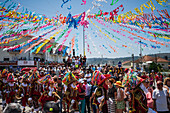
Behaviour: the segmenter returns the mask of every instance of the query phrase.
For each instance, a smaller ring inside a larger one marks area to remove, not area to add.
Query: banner
[[[18,61],[17,64],[19,66],[34,66],[34,61]]]

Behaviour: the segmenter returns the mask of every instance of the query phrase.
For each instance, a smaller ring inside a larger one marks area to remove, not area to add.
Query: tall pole
[[[28,60],[30,60],[30,51],[28,55]],[[29,46],[30,48],[30,43]]]
[[[85,55],[85,35],[84,24],[83,26],[83,47],[84,57]]]
[[[70,49],[71,52],[71,42],[69,43]],[[70,55],[71,57],[71,54]]]
[[[142,63],[143,61],[142,56],[142,52],[141,43],[141,39],[140,42],[140,51],[141,63],[141,69],[142,67]]]
[[[134,54],[132,54],[132,58],[133,68],[134,70]]]

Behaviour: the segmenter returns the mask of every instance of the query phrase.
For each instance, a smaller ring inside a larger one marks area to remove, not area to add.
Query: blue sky
[[[86,29],[85,33],[87,37],[86,41],[90,46],[91,55],[87,50],[87,43],[86,46],[86,55],[88,58],[95,57],[99,57],[103,56],[104,57],[111,58],[122,57],[131,56],[132,52],[135,56],[139,56],[140,45],[135,43],[135,42],[140,40],[139,39],[134,39],[136,40],[132,41],[127,37],[129,36],[133,37],[133,36],[125,32],[121,32],[127,36],[125,37],[121,35],[117,34],[106,27],[100,24],[94,20],[91,21],[101,28],[103,32],[107,34],[108,33],[104,31],[104,29],[110,32],[112,34],[108,35],[113,38],[112,35],[116,36],[117,37],[121,39],[119,40],[115,38],[116,42],[117,43],[115,43],[107,38],[106,36],[99,32],[97,28],[90,23],[89,28]],[[82,13],[82,12],[86,11],[91,7],[93,6],[92,3],[93,0],[85,0],[87,1],[86,5],[81,5],[82,1],[83,0],[72,0],[67,3],[61,9],[62,0],[11,0],[12,2],[21,3],[21,6],[28,9],[28,11],[36,12],[36,13],[40,14],[44,14],[50,18],[56,15],[56,13],[59,14],[57,15],[62,14],[65,16],[67,16],[69,12],[73,15]],[[149,0],[120,0],[115,4],[111,6],[110,3],[111,5],[112,0],[106,0],[107,2],[108,3],[103,2],[99,2],[104,6],[99,8],[105,12],[109,11],[108,12],[113,10],[122,4],[124,7],[124,11],[118,13],[118,14],[122,14],[131,11],[135,13],[137,12],[133,9],[137,7],[140,8],[140,5],[147,2]],[[82,48],[83,42],[82,37],[83,39],[83,30],[81,26],[77,29],[73,29],[73,30],[67,39],[65,43],[65,45],[69,46],[69,43],[73,37],[76,33],[79,33],[78,38],[77,36],[78,41],[78,45],[79,51],[76,51],[76,53],[83,54],[83,50]],[[148,54],[170,52],[170,47],[160,46],[162,48],[158,49],[154,49],[149,46],[150,47],[143,47],[142,45],[143,49],[142,54],[144,55]],[[158,4],[157,4],[156,0],[152,0],[154,5],[158,10],[167,9],[169,14],[170,12],[170,8],[168,7],[164,7]],[[126,29],[115,24],[110,24],[106,23],[109,27],[113,29],[120,30],[120,28],[124,29]],[[149,39],[154,39],[154,38],[145,34],[141,33],[137,33],[132,31],[132,32]],[[90,12],[92,13],[96,13],[99,11],[96,7]],[[149,44],[155,45],[157,44],[153,43],[146,41],[141,40],[143,42]],[[149,10],[145,8],[144,12],[146,13],[150,13],[151,12],[150,8]],[[109,46],[110,45],[116,49],[117,53],[112,50]],[[64,39],[64,36],[63,38],[59,40],[59,43],[62,43]],[[102,37],[103,39],[100,38],[96,31],[97,30]],[[160,42],[164,40],[157,38],[156,40]],[[35,36],[38,36],[42,32],[38,32]],[[126,48],[122,47],[122,45],[127,45],[128,47]],[[71,10],[67,10],[70,6],[72,7]],[[95,45],[96,49],[94,48],[93,44]],[[6,0],[0,0],[2,2]],[[49,34],[48,36],[52,35],[53,34]],[[60,34],[55,37],[57,38]],[[76,49],[76,45],[74,48]]]

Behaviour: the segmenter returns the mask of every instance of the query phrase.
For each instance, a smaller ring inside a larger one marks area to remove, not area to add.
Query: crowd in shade
[[[70,112],[79,113],[144,113],[169,113],[170,107],[170,76],[165,76],[158,72],[159,73],[153,71],[149,73],[135,69],[125,69],[121,68],[122,71],[118,71],[116,67],[105,64],[104,66],[96,65],[95,66],[91,65],[86,66],[86,57],[78,56],[74,57],[69,57],[62,66],[61,64],[54,66],[45,66],[37,68],[24,68],[20,71],[15,71],[4,69],[1,71],[0,84],[0,94],[2,99],[3,111],[5,113],[17,113],[26,112],[26,108],[29,107],[29,113],[72,113]]]

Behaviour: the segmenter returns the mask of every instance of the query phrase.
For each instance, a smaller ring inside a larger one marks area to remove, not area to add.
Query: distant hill
[[[87,64],[97,65],[98,64],[103,65],[107,63],[107,64],[112,65],[117,65],[120,60],[122,62],[132,60],[132,57],[123,57],[121,58],[88,58],[87,60]],[[140,57],[136,56],[134,58],[135,60],[139,58]]]
[[[107,64],[106,63],[110,65],[117,65],[120,60],[121,62],[128,61],[132,61],[132,57],[122,57],[120,58],[87,58],[87,64],[98,65],[98,64],[103,65]],[[163,58],[170,61],[170,53],[159,53],[157,54],[151,54],[147,55],[150,56],[155,57],[155,56]],[[136,56],[135,55],[134,60],[136,60],[140,57],[138,56]]]

